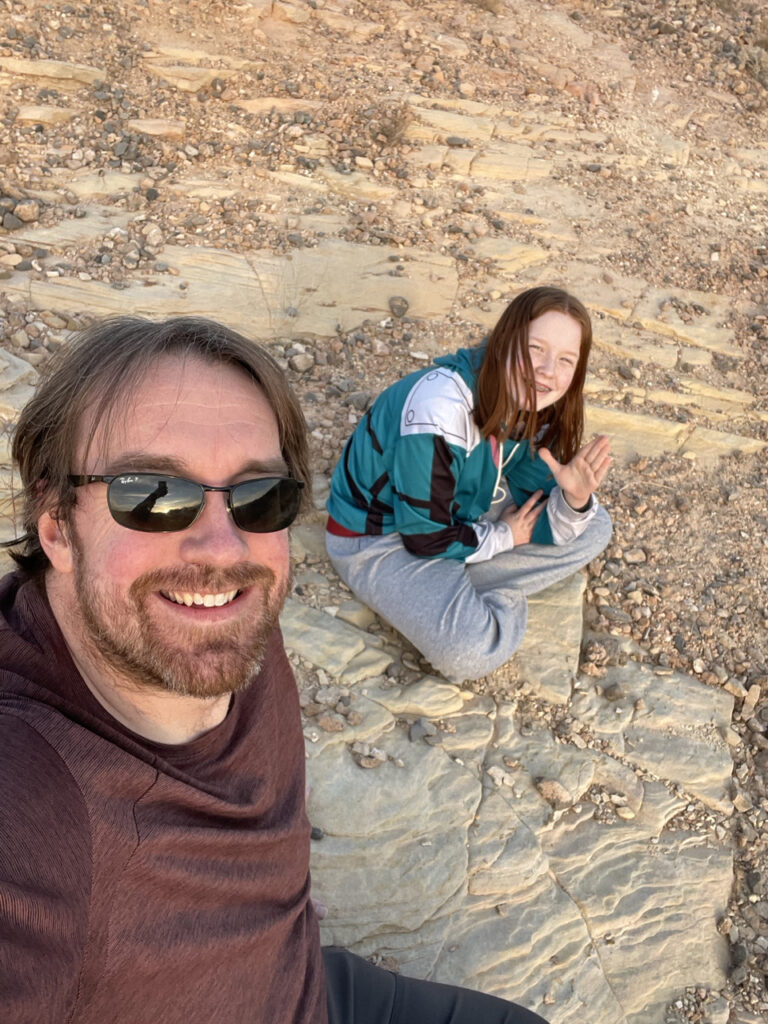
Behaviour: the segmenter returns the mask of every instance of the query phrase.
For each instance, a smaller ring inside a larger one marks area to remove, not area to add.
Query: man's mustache
[[[224,569],[211,566],[192,566],[180,568],[155,569],[138,577],[131,585],[130,592],[133,597],[139,598],[156,591],[207,592],[219,593],[231,590],[243,590],[258,584],[270,586],[276,581],[275,573],[267,567],[253,563],[241,563]]]

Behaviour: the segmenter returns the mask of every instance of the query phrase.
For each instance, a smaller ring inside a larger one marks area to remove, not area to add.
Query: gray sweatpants
[[[406,551],[399,534],[348,538],[326,533],[327,550],[336,571],[357,597],[406,637],[443,676],[455,682],[483,677],[508,661],[523,640],[527,622],[527,597],[574,573],[598,555],[609,543],[612,528],[609,514],[601,507],[580,537],[563,546],[527,544],[483,562],[470,564],[447,558],[420,558]]]

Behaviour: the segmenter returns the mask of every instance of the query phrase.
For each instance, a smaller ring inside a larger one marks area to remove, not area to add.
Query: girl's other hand
[[[543,495],[543,490],[538,490],[519,508],[513,505],[507,506],[499,518],[506,523],[512,531],[515,548],[529,542],[535,525],[542,510],[546,504],[546,500],[540,501]]]
[[[551,471],[556,482],[560,487],[568,504],[576,510],[583,508],[588,502],[592,493],[596,490],[605,478],[612,462],[610,451],[610,439],[605,435],[598,435],[582,447],[571,462],[564,465],[557,461],[547,448],[538,449],[538,453]]]

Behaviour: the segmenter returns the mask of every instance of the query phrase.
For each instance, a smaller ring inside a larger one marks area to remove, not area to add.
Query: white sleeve
[[[596,514],[599,507],[599,503],[593,493],[590,497],[589,507],[583,512],[572,509],[565,499],[560,487],[556,486],[549,495],[546,509],[555,545],[564,545],[579,537]]]
[[[472,524],[478,539],[478,545],[474,552],[465,559],[465,563],[475,563],[485,561],[500,553],[511,550],[514,546],[514,540],[511,527],[504,521],[493,522],[482,519]]]

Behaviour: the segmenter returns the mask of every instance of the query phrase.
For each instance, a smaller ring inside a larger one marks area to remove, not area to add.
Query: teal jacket
[[[498,509],[510,501],[519,506],[539,488],[549,497],[546,513],[539,516],[530,541],[541,544],[564,543],[581,532],[595,509],[578,514],[565,503],[546,463],[536,454],[531,457],[528,441],[506,441],[501,449],[483,438],[473,418],[477,376],[485,352],[482,346],[438,358],[430,368],[412,373],[382,392],[351,435],[332,478],[328,512],[336,523],[353,533],[372,535],[400,532],[405,547],[414,555],[480,561],[513,547],[512,533],[507,524],[487,518],[493,503]]]

